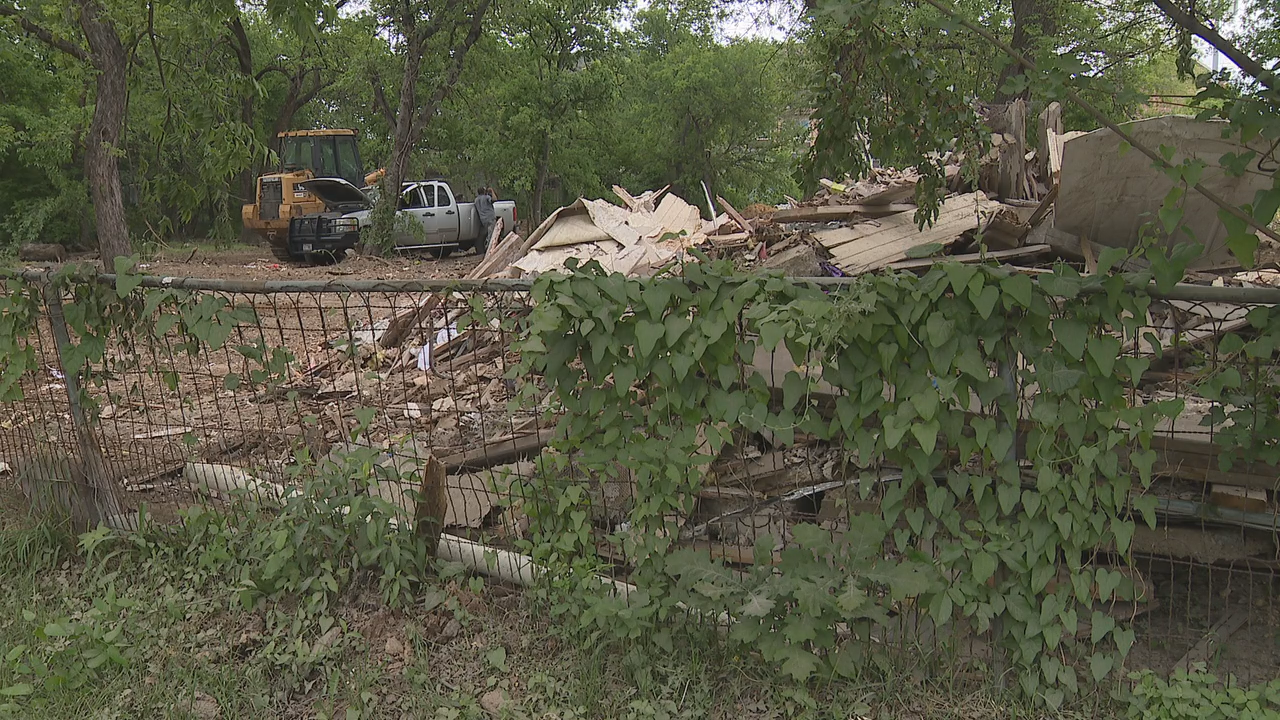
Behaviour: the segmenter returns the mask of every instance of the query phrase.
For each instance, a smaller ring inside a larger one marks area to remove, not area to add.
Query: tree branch
[[[1167,16],[1177,24],[1203,39],[1224,54],[1242,70],[1256,79],[1269,89],[1273,90],[1277,89],[1274,73],[1266,69],[1258,62],[1247,55],[1227,39],[1192,15],[1168,0],[1151,0],[1155,5]]]
[[[391,128],[395,129],[396,123],[396,114],[390,106],[388,102],[380,76],[375,71],[370,73],[370,80],[374,96],[375,108],[383,117]]]
[[[279,73],[287,79],[291,79],[291,75],[287,69],[277,65],[270,65],[262,69],[253,76],[256,80],[261,81],[267,75],[273,72]]]
[[[452,48],[452,61],[446,76],[437,86],[430,102],[421,106],[418,116],[418,122],[424,125],[428,120],[440,107],[460,78],[465,57],[481,35],[483,19],[492,0],[481,0],[474,11],[471,25],[467,34],[459,46]]]
[[[1066,97],[1105,127],[1109,129],[1128,145],[1144,154],[1160,167],[1168,171],[1175,168],[1157,152],[1139,142],[1102,112],[1071,89],[1064,88]],[[1005,43],[987,29],[958,14],[954,9],[939,0],[922,0],[983,38],[1001,50],[1028,71],[1036,72],[1036,66],[1022,54]],[[1260,222],[1236,206],[1229,203],[1216,193],[1197,183],[1192,188],[1221,209],[1255,229],[1280,243],[1280,234]],[[1159,3],[1164,0],[1152,0]]]
[[[50,30],[35,23],[23,15],[14,6],[7,4],[0,4],[0,16],[13,17],[25,33],[49,46],[84,62],[90,62],[89,52],[71,42],[58,36]]]

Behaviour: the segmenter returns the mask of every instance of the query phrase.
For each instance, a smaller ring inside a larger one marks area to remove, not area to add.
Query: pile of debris
[[[916,189],[920,179],[915,172],[876,167],[862,179],[822,180],[822,189],[809,199],[773,208],[749,207],[745,243],[739,235],[728,242],[709,232],[711,245],[746,266],[763,265],[795,276],[854,275],[884,269],[923,270],[940,261],[979,262],[996,261],[1028,274],[1047,272],[1050,264],[1060,259],[1078,264],[1084,273],[1096,271],[1098,254],[1106,247],[1134,249],[1154,222],[1174,182],[1140,153],[1123,153],[1123,141],[1111,130],[1062,133],[1059,108],[1054,103],[1040,117],[1040,150],[1029,148],[1022,134],[993,133],[990,153],[981,160],[976,184],[961,171],[962,156],[950,156],[946,170],[949,191],[931,222],[920,228],[917,221]],[[1126,131],[1143,145],[1173,149],[1172,164],[1188,159],[1207,162],[1199,182],[1217,195],[1236,205],[1252,202],[1257,191],[1270,189],[1270,175],[1264,172],[1229,173],[1219,165],[1220,157],[1265,157],[1268,147],[1258,139],[1246,143],[1222,136],[1223,124],[1170,115],[1127,124]],[[1226,234],[1213,203],[1193,191],[1184,196],[1179,227],[1161,231],[1157,241],[1167,248],[1185,240],[1184,227],[1205,247],[1187,279],[1191,282],[1269,285],[1280,279],[1277,267],[1238,273],[1239,264],[1226,245]],[[1129,269],[1140,269],[1146,261],[1132,257]]]
[[[603,199],[581,199],[554,212],[523,242],[509,236],[484,263],[495,270],[482,277],[518,277],[565,269],[567,261],[572,258],[582,264],[595,259],[605,270],[630,276],[647,277],[670,265],[691,248],[705,242],[708,234],[715,232],[718,225],[702,220],[699,209],[664,188],[634,196],[616,185],[613,190],[625,204],[624,208]],[[504,270],[496,270],[496,265],[506,265]]]

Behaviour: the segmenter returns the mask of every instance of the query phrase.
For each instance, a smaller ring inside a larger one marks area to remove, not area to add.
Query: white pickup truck
[[[402,187],[394,238],[397,249],[428,249],[438,257],[446,257],[456,249],[467,250],[472,249],[482,232],[478,212],[473,202],[458,202],[447,181],[407,181]],[[371,224],[369,215],[376,196],[376,188],[361,189],[340,178],[317,178],[300,184],[326,204],[326,212],[291,219],[288,238],[288,254],[293,258],[308,259],[324,255],[340,257],[346,249],[356,247],[360,241],[360,231]],[[514,201],[495,201],[494,206],[495,216],[502,219],[505,228],[513,229],[518,216]]]

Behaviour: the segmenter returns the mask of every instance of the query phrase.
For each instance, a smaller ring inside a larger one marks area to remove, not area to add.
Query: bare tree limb
[[[0,4],[0,16],[13,17],[26,34],[42,42],[51,47],[87,63],[90,59],[87,51],[71,42],[58,36],[52,31],[30,20],[13,6],[8,4]]]
[[[1116,134],[1120,139],[1149,158],[1161,168],[1168,170],[1175,168],[1157,152],[1134,138],[1106,115],[1071,89],[1063,88],[1066,97],[1101,124]],[[939,0],[923,0],[928,4],[994,45],[1028,71],[1036,71],[1036,66],[1022,54],[1005,43],[987,29],[958,14],[954,9]],[[1265,225],[1201,184],[1196,182],[1193,189],[1224,211],[1245,223],[1250,227],[1280,243],[1280,234]]]
[[[1271,91],[1277,89],[1274,73],[1266,69],[1258,62],[1244,53],[1230,41],[1192,15],[1169,0],[1151,0],[1155,5],[1167,16],[1177,24],[1200,37],[1225,55],[1243,71],[1256,79]]]

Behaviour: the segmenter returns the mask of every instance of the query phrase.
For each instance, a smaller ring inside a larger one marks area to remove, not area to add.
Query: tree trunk
[[[1013,30],[1011,46],[1027,57],[1033,58],[1038,41],[1043,38],[1056,36],[1057,32],[1056,8],[1053,0],[1012,0]],[[1003,68],[997,82],[996,101],[1006,103],[1015,99],[1029,99],[1030,94],[1029,88],[1013,94],[1003,92],[1005,81],[1022,73],[1021,67],[1017,63],[1011,62]]]
[[[531,209],[532,213],[533,227],[537,227],[543,221],[543,206],[545,190],[549,171],[549,159],[551,144],[549,132],[544,132],[542,149],[536,171],[536,177]]]
[[[80,0],[80,24],[90,48],[91,61],[98,74],[96,100],[85,149],[85,173],[94,207],[101,261],[108,270],[112,269],[115,258],[132,254],[124,206],[117,154],[125,126],[127,109],[127,54],[111,22],[100,15],[101,9],[95,0]]]
[[[401,186],[406,176],[409,162],[425,127],[432,119],[459,79],[466,55],[480,37],[483,18],[491,0],[481,0],[470,15],[470,27],[462,42],[450,46],[448,68],[436,81],[434,92],[423,103],[418,103],[417,88],[423,55],[432,36],[441,31],[445,24],[438,19],[420,29],[413,11],[406,5],[407,12],[397,20],[405,40],[405,57],[399,101],[394,124],[392,155],[381,184],[382,188],[372,213],[369,235],[363,245],[364,251],[376,253],[393,247],[393,232]],[[381,87],[374,75],[375,93],[379,98],[379,105],[385,106],[385,98],[380,97]],[[456,2],[451,2],[448,12],[452,12]]]
[[[239,71],[243,80],[250,86],[241,92],[241,122],[252,130],[255,117],[255,92],[252,86],[253,76],[252,48],[240,16],[238,15],[225,24],[231,33]],[[242,204],[255,202],[255,184],[257,169],[253,164],[242,170],[239,175],[239,193]]]
[[[368,254],[380,255],[392,247],[395,217],[401,187],[408,171],[408,165],[420,131],[416,124],[417,81],[422,59],[423,43],[411,42],[406,44],[406,54],[395,124],[391,159],[386,168],[386,174],[381,182],[382,189],[378,196],[372,215],[373,224],[370,230],[370,241],[365,242],[362,251]]]

